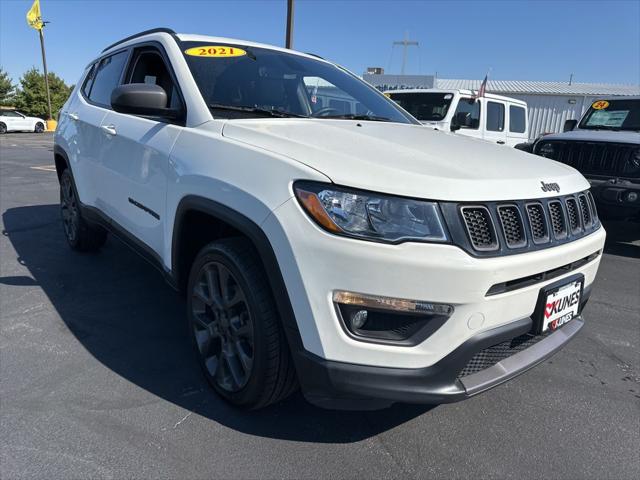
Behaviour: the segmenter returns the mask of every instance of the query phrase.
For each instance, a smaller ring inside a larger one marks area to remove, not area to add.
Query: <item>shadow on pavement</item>
[[[249,434],[271,438],[328,443],[342,443],[358,441],[395,427],[428,411],[428,406],[396,405],[382,412],[341,412],[322,410],[308,404],[299,392],[280,404],[255,412],[247,412],[234,409],[217,397],[201,375],[187,335],[183,300],[164,281],[157,271],[111,236],[100,254],[79,254],[69,249],[62,233],[57,204],[11,208],[3,214],[4,229],[2,233],[9,238],[18,256],[17,261],[28,268],[33,277],[0,277],[0,283],[15,286],[39,285],[76,339],[101,363],[127,380],[159,397],[228,427]],[[75,366],[80,372],[84,365],[79,363]]]
[[[640,229],[640,221],[602,221],[607,233],[607,238],[604,251],[609,254],[634,258],[640,258]]]

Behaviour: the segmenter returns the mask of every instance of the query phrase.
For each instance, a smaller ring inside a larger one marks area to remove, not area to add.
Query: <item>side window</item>
[[[510,121],[509,128],[510,132],[517,133],[524,133],[526,130],[526,120],[525,109],[521,107],[510,105],[509,110]]]
[[[172,108],[180,108],[181,102],[177,88],[161,54],[154,47],[146,47],[135,51],[131,69],[130,70],[125,83],[139,83],[154,84],[163,88],[167,95],[167,107]]]
[[[89,98],[94,103],[110,108],[110,100],[112,91],[118,86],[127,56],[127,50],[102,59],[95,70],[95,77],[90,91]]]
[[[462,128],[473,129],[479,129],[481,107],[479,101],[471,101],[473,99],[461,97],[459,100],[452,122]]]
[[[85,79],[82,89],[83,94],[88,98],[92,87],[95,75],[96,66],[95,64],[91,66],[89,71]]]
[[[487,112],[486,131],[495,131],[500,132],[504,131],[505,123],[505,108],[504,104],[489,101],[487,104]]]
[[[7,117],[22,118],[23,118],[21,115],[16,112],[12,111],[2,111],[1,113],[0,111],[0,115]]]

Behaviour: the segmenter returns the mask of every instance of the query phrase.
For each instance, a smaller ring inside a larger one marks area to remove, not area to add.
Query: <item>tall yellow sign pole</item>
[[[50,95],[46,57],[45,51],[43,30],[45,23],[42,19],[40,7],[40,0],[35,0],[31,8],[26,15],[27,22],[29,26],[37,30],[39,34],[43,64],[45,86],[47,101],[48,112],[47,129],[50,130],[55,130],[56,123],[53,119]]]

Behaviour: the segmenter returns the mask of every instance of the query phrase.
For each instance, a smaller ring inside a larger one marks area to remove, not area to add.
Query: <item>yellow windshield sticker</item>
[[[595,110],[599,110],[606,109],[610,105],[608,101],[604,100],[601,100],[597,101],[592,104],[592,108]]]
[[[246,55],[246,51],[237,47],[214,45],[205,45],[187,49],[184,53],[191,56],[204,57],[237,57]]]
[[[386,98],[391,98],[391,94],[389,93],[384,93],[384,96],[388,97]]]

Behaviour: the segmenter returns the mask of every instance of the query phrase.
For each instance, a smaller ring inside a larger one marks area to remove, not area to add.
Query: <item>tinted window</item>
[[[129,73],[127,83],[139,83],[154,84],[163,88],[167,95],[168,100],[167,107],[172,108],[181,108],[181,102],[175,85],[172,77],[160,52],[153,48],[146,48],[136,52],[136,57],[133,63],[133,67]]]
[[[505,107],[503,104],[494,102],[487,102],[487,118],[486,127],[487,131],[498,131],[500,132],[504,131],[505,115]]]
[[[13,111],[2,111],[0,114],[1,116],[10,117],[23,118],[21,115]]]
[[[111,94],[114,88],[118,86],[127,56],[127,52],[124,51],[101,60],[96,70],[95,75],[89,96],[90,100],[100,105],[110,107],[110,102]]]
[[[182,49],[195,81],[205,101],[210,107],[216,117],[230,118],[265,117],[265,111],[288,115],[326,119],[349,119],[356,115],[362,115],[374,120],[408,123],[415,123],[413,119],[398,108],[396,104],[361,80],[336,66],[321,60],[271,49],[233,45],[211,45],[201,42],[182,42]]]
[[[443,120],[447,113],[454,95],[450,93],[438,93],[432,92],[430,93],[393,93],[388,96],[395,101],[406,110],[419,120],[424,121],[438,121]]]
[[[510,132],[519,133],[524,133],[526,130],[526,120],[525,109],[521,107],[511,105],[509,108],[510,112],[510,123],[509,128]]]
[[[89,95],[91,88],[94,79],[95,65],[92,65],[86,77],[82,90],[83,94],[87,97],[89,97]]]
[[[461,128],[474,129],[478,129],[480,120],[480,101],[474,101],[469,98],[461,97],[460,99],[452,120],[452,124],[460,126]]]

